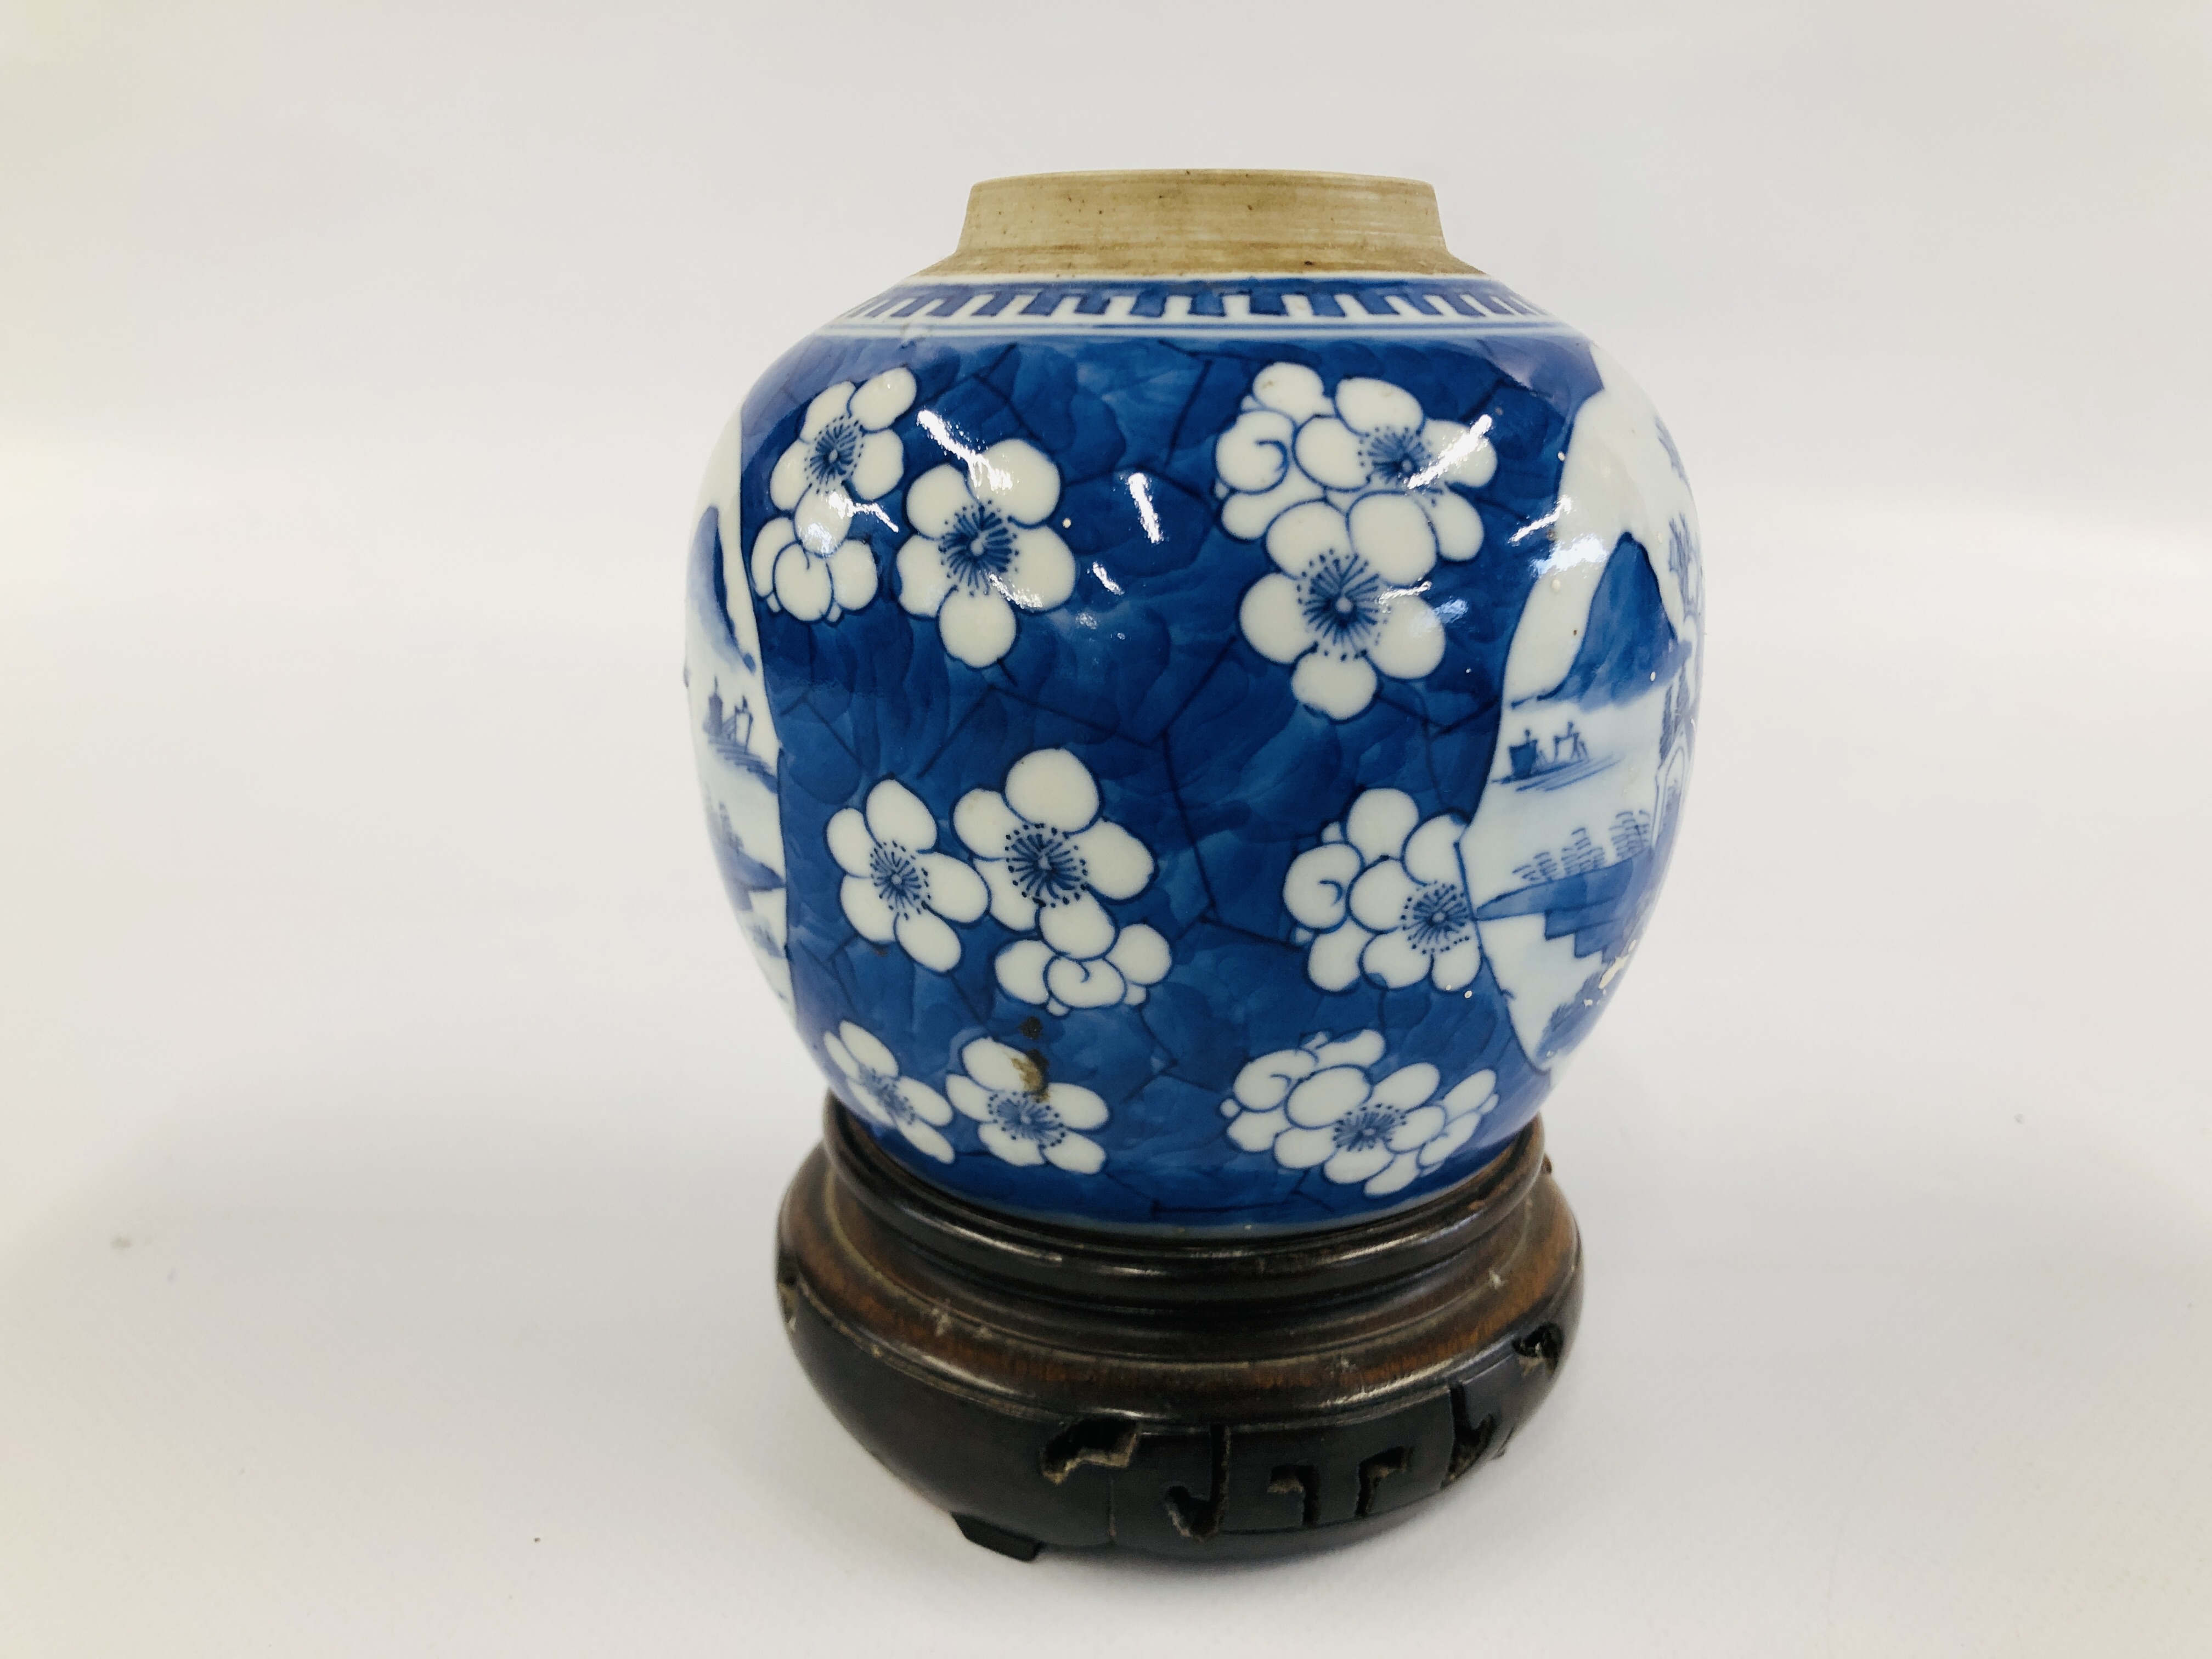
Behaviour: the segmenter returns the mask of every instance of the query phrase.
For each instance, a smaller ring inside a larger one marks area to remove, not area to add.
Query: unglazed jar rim
[[[1362,174],[1258,169],[1157,169],[1024,174],[982,181],[971,187],[959,243],[954,253],[917,274],[917,277],[1146,277],[1308,276],[1479,275],[1477,269],[1451,254],[1445,244],[1433,188],[1422,181]]]

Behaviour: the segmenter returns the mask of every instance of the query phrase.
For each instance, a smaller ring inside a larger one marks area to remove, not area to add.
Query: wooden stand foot
[[[1447,1193],[1404,1213],[1318,1233],[1221,1241],[1102,1235],[1008,1218],[937,1192],[890,1158],[833,1099],[823,1139],[787,1189],[779,1223],[777,1284],[786,1323],[808,1376],[842,1421],[878,1459],[951,1515],[971,1541],[1026,1561],[1042,1547],[1120,1547],[1160,1556],[1225,1559],[1287,1554],[1361,1537],[1450,1487],[1501,1451],[1547,1395],[1571,1343],[1581,1301],[1579,1235],[1533,1123],[1494,1161]]]

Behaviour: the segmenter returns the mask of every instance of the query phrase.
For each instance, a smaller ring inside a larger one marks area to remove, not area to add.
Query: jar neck
[[[920,274],[926,278],[995,275],[1043,276],[1477,273],[1446,249],[1433,189],[1419,181],[1350,174],[1256,170],[1158,170],[1031,174],[988,180],[973,185],[957,252]]]

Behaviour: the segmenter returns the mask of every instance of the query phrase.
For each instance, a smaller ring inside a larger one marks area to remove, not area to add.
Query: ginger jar
[[[956,255],[826,322],[767,371],[723,435],[706,472],[690,545],[685,681],[712,843],[747,939],[836,1098],[915,1176],[977,1206],[1082,1227],[1212,1233],[1322,1228],[1418,1202],[1476,1171],[1528,1123],[1634,956],[1677,835],[1697,725],[1704,627],[1697,519],[1679,452],[1650,403],[1609,356],[1553,315],[1449,254],[1426,185],[1346,175],[1207,172],[1046,175],[978,185]]]

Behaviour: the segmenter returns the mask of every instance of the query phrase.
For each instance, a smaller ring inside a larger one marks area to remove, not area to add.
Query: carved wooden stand
[[[1581,1301],[1579,1233],[1532,1123],[1500,1157],[1449,1192],[1407,1212],[1304,1237],[1200,1242],[1102,1236],[1007,1218],[939,1194],[890,1159],[833,1099],[823,1139],[788,1188],[779,1222],[777,1283],[787,1328],[808,1376],[842,1421],[881,1462],[951,1514],[970,1540],[1025,1560],[1043,1547],[1123,1548],[1187,1559],[1246,1559],[1295,1553],[1362,1536],[1465,1479],[1505,1444],[1545,1397],[1571,1342]]]

